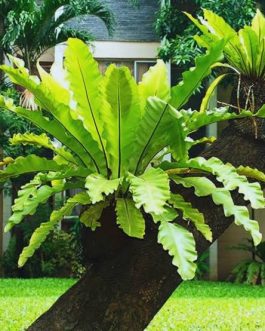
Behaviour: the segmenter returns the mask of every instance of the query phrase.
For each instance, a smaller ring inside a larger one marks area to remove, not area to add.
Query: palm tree
[[[114,24],[114,18],[110,10],[98,0],[43,0],[40,5],[38,0],[0,0],[0,45],[5,53],[9,53],[17,55],[22,58],[31,72],[34,71],[33,63],[35,63],[45,51],[66,40],[70,37],[77,37],[86,42],[92,41],[92,34],[86,31],[80,31],[70,27],[66,24],[71,19],[85,15],[92,15],[101,19],[105,24],[109,32],[112,32]]]

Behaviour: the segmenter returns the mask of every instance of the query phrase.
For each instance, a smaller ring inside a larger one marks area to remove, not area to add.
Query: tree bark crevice
[[[181,281],[176,268],[171,264],[172,259],[157,242],[157,227],[147,220],[147,232],[145,240],[132,239],[124,236],[114,223],[113,214],[108,211],[104,217],[102,231],[97,234],[98,238],[94,239],[88,234],[86,238],[90,248],[111,252],[104,257],[98,256],[90,256],[91,266],[84,277],[69,290],[43,315],[27,330],[31,331],[92,331],[141,331],[145,329],[152,319]],[[247,165],[265,171],[265,156],[264,141],[255,139],[251,136],[243,135],[230,125],[224,131],[221,138],[216,141],[203,155],[207,158],[215,156],[236,166]],[[215,241],[229,226],[234,219],[224,217],[222,208],[214,205],[210,198],[199,199],[195,197],[192,190],[187,190],[187,196],[194,206],[204,213],[206,221],[212,229]],[[194,234],[199,255],[212,244],[205,240],[195,229],[191,228]],[[112,236],[107,239],[104,230],[104,225],[113,222]],[[239,194],[234,194],[235,203],[247,204]]]

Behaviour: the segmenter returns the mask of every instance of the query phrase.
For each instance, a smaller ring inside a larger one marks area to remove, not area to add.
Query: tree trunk
[[[175,268],[171,263],[171,259],[168,255],[156,241],[157,231],[154,225],[147,221],[148,225],[146,240],[138,240],[124,237],[116,227],[112,226],[114,222],[111,210],[103,216],[103,231],[98,233],[95,241],[90,234],[86,237],[89,244],[89,251],[98,253],[87,255],[91,263],[86,275],[69,290],[43,315],[27,330],[32,331],[64,331],[68,330],[81,331],[108,331],[112,330],[119,331],[143,331],[173,291],[182,282]],[[232,124],[223,132],[222,138],[215,143],[204,155],[205,157],[216,156],[226,162],[230,162],[236,165],[248,165],[265,171],[265,156],[264,141],[240,134]],[[213,231],[214,241],[232,224],[232,218],[225,218],[221,207],[214,206],[210,199],[199,199],[193,196],[192,192],[187,190],[187,195],[194,205],[204,212],[206,219]],[[202,253],[210,244],[192,228],[196,240],[198,252]],[[238,194],[234,197],[236,201],[246,204]],[[107,238],[106,233],[111,234]]]

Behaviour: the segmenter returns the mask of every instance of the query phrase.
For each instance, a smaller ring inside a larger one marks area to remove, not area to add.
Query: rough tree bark
[[[109,214],[105,214],[103,222],[104,226],[102,232],[98,232],[96,239],[89,234],[87,238],[88,250],[99,253],[89,256],[91,264],[87,274],[69,290],[43,315],[27,330],[32,331],[64,331],[68,330],[81,331],[142,331],[148,324],[173,291],[182,282],[171,262],[171,258],[168,255],[156,241],[157,230],[149,221],[146,240],[137,240],[124,237],[118,229],[111,226],[114,218],[110,210]],[[263,139],[256,139],[240,132],[231,125],[225,129],[221,138],[205,153],[205,157],[216,156],[224,161],[233,163],[235,165],[248,165],[265,171],[265,151]],[[232,218],[225,218],[221,208],[214,206],[210,199],[196,199],[190,190],[187,194],[194,204],[205,213],[206,219],[213,231],[214,240],[218,238],[228,227],[232,223]],[[199,254],[211,245],[193,229]],[[236,200],[246,204],[240,196],[234,196]]]

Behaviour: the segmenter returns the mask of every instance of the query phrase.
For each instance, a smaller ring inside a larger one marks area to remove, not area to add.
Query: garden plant
[[[19,55],[24,61],[28,69],[36,74],[35,64],[42,54],[49,49],[71,37],[76,37],[87,42],[93,40],[92,34],[87,31],[75,28],[68,24],[71,19],[78,18],[84,15],[92,15],[97,17],[104,22],[110,33],[113,31],[114,23],[114,17],[110,10],[101,2],[97,0],[45,0],[40,2],[35,0],[0,0],[0,35],[1,51],[15,55]]]
[[[226,37],[227,42],[224,48],[224,55],[226,60],[225,64],[218,63],[217,66],[225,67],[229,71],[216,78],[216,84],[228,75],[232,73],[236,75],[237,81],[237,86],[232,97],[232,102],[239,110],[242,108],[249,109],[253,111],[263,106],[265,99],[263,89],[265,78],[265,28],[265,19],[262,13],[258,10],[252,21],[251,25],[247,25],[238,31],[234,30],[224,19],[213,12],[208,10],[203,10],[204,17],[199,17],[199,21],[186,12],[186,14],[202,32],[202,35],[195,35],[194,38],[200,46],[207,48]]]
[[[1,182],[29,173],[35,174],[33,179],[22,187],[12,208],[13,213],[6,227],[6,232],[21,222],[26,215],[34,213],[39,205],[47,202],[51,196],[68,189],[80,189],[79,193],[69,198],[61,208],[52,212],[49,220],[45,220],[33,234],[27,247],[23,249],[18,262],[22,267],[39,247],[56,225],[77,206],[81,204],[80,220],[84,226],[82,243],[88,268],[85,276],[56,303],[46,314],[33,324],[30,330],[63,330],[142,330],[149,322],[168,295],[173,283],[177,283],[177,270],[182,279],[191,279],[195,276],[197,255],[222,231],[233,221],[244,227],[252,236],[256,246],[261,240],[258,223],[250,217],[246,204],[250,203],[253,208],[264,208],[265,202],[260,183],[247,178],[263,181],[265,176],[263,172],[245,165],[245,160],[238,156],[235,166],[218,158],[218,150],[211,149],[206,157],[189,158],[189,151],[195,144],[212,143],[215,139],[207,137],[194,141],[189,135],[203,126],[220,121],[252,117],[265,117],[265,112],[263,108],[258,111],[242,110],[233,113],[227,107],[208,110],[206,106],[199,111],[182,109],[205,77],[211,73],[211,67],[221,59],[226,40],[220,40],[211,45],[207,53],[196,60],[196,66],[183,74],[183,81],[173,88],[169,87],[165,64],[161,60],[144,75],[142,82],[137,84],[126,67],[110,66],[105,75],[101,75],[98,66],[86,44],[77,39],[69,39],[65,53],[64,74],[67,84],[62,85],[38,65],[39,77],[31,76],[21,60],[10,56],[11,66],[0,66],[12,82],[30,91],[34,97],[39,110],[35,111],[16,106],[11,99],[1,97],[0,104],[4,111],[11,111],[28,120],[46,132],[40,135],[32,133],[16,134],[9,140],[11,144],[33,145],[47,148],[53,152],[54,157],[49,159],[35,155],[21,156],[15,159],[6,157],[1,164],[6,168],[0,172]],[[210,199],[217,207],[209,211],[214,215],[211,220],[205,206],[210,207]],[[172,256],[174,267],[169,264],[169,257],[163,251],[162,247]],[[173,161],[164,161],[164,155],[172,155]],[[215,225],[219,213],[226,216]],[[241,200],[231,194],[235,191],[242,195]],[[202,104],[208,105],[208,92]],[[251,142],[248,149],[255,151]],[[156,264],[156,273],[150,273]]]
[[[255,285],[260,284],[264,286],[265,284],[265,242],[263,241],[255,247],[251,239],[247,239],[247,242],[239,244],[231,248],[247,252],[251,255],[251,258],[245,260],[237,264],[232,271],[228,279],[238,283],[243,283]]]

